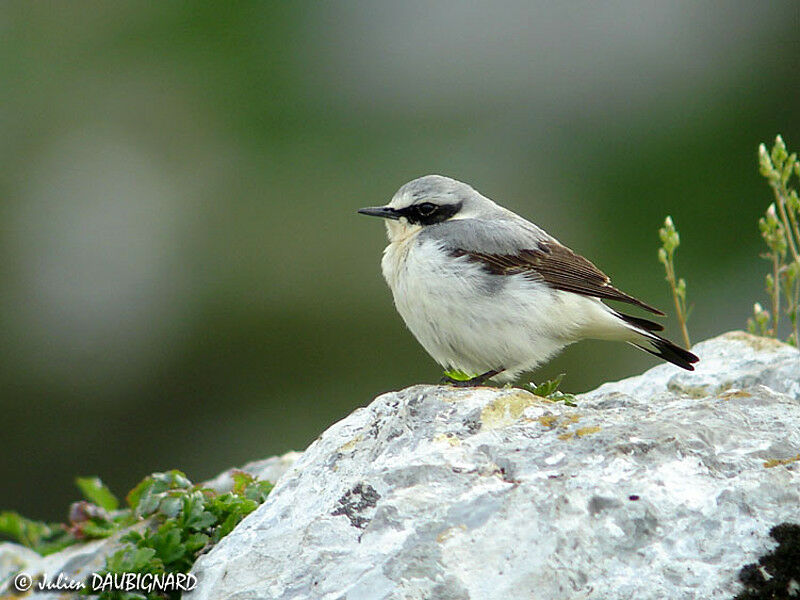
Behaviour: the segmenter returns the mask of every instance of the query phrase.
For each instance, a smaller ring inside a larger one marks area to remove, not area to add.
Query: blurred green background
[[[149,472],[179,467],[197,482],[242,462],[304,447],[333,422],[385,391],[437,380],[441,374],[397,317],[378,265],[386,237],[380,223],[354,213],[358,207],[386,203],[401,184],[422,174],[439,173],[462,179],[502,204],[530,218],[608,272],[619,287],[667,310],[672,305],[657,256],[657,227],[671,213],[683,238],[676,260],[694,308],[689,327],[695,342],[743,325],[755,300],[765,300],[757,220],[771,199],[757,172],[756,146],[781,131],[790,147],[800,150],[800,2],[681,2],[469,3],[450,2],[211,3],[163,2],[4,2],[0,8],[0,329],[1,507],[48,519],[64,519],[76,475],[97,474],[122,494]],[[563,389],[576,392],[642,371],[658,361],[625,346],[585,341],[534,375],[537,380],[566,371]],[[679,338],[673,317],[667,333]]]

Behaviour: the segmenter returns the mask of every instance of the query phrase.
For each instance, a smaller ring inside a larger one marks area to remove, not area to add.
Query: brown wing
[[[490,272],[500,275],[521,274],[537,280],[542,280],[555,289],[611,300],[633,304],[658,315],[665,315],[661,311],[619,290],[610,284],[610,279],[592,263],[563,245],[550,241],[539,242],[537,249],[524,249],[512,255],[487,254],[473,251],[455,250],[451,253],[456,256],[465,256],[484,265]]]

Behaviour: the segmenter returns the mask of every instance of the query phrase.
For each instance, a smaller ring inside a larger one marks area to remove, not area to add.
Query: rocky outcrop
[[[730,599],[739,591],[738,570],[776,547],[768,531],[779,522],[800,522],[800,351],[774,341],[735,331],[698,345],[693,350],[702,358],[695,373],[664,364],[636,377],[606,385],[576,398],[576,406],[545,400],[521,389],[457,389],[439,386],[418,386],[383,395],[326,430],[298,459],[295,453],[248,465],[246,469],[260,478],[280,480],[266,501],[194,566],[198,587],[184,597],[196,600],[231,598],[363,600],[396,599],[482,600],[591,598],[604,599]],[[70,548],[45,558],[12,544],[0,544],[0,597],[13,572],[44,573],[52,581],[62,571],[75,580],[101,568],[105,556],[118,547],[115,538]],[[232,485],[227,473],[208,483],[219,490]]]
[[[226,598],[333,599],[434,598],[438,599],[581,598],[693,599],[731,598],[739,589],[737,571],[775,545],[767,533],[775,523],[800,520],[800,352],[788,346],[735,331],[694,347],[701,361],[693,374],[663,364],[640,376],[603,386],[578,398],[576,407],[547,401],[521,389],[459,389],[421,385],[382,396],[325,431],[282,478],[268,500],[195,565],[199,583],[191,600]]]

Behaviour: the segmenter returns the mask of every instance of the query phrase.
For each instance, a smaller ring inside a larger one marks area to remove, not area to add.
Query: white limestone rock
[[[728,599],[738,592],[737,570],[775,546],[767,534],[771,526],[784,521],[800,521],[800,462],[790,462],[800,451],[800,353],[794,348],[736,331],[695,346],[701,361],[693,374],[663,364],[638,377],[603,386],[578,398],[578,407],[549,402],[520,389],[457,389],[435,386],[417,386],[383,396],[329,428],[282,477],[267,501],[194,566],[200,584],[188,597],[194,600],[234,598],[369,600],[410,598],[442,600],[532,598]]]
[[[232,475],[234,471],[242,471],[249,474],[258,480],[264,480],[272,482],[276,482],[294,463],[301,456],[301,452],[291,451],[279,456],[275,456],[260,460],[250,462],[239,468],[227,470],[209,481],[204,482],[203,486],[214,490],[219,493],[225,493],[231,490],[233,486],[233,479]]]

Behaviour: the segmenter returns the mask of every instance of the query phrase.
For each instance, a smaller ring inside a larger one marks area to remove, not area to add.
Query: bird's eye
[[[429,202],[425,202],[417,205],[417,210],[419,215],[426,217],[431,216],[437,209],[437,205]]]

